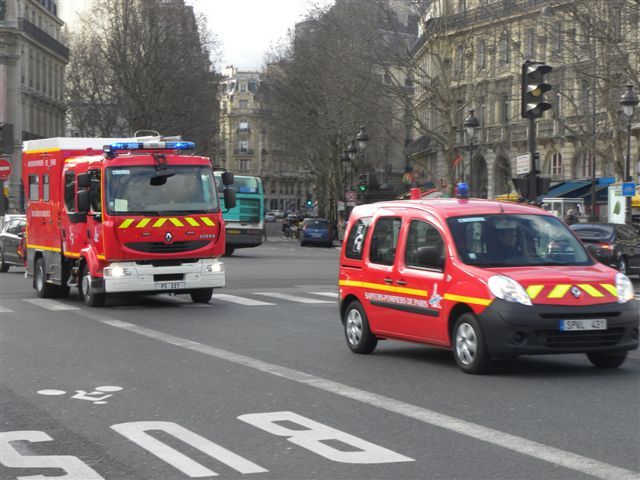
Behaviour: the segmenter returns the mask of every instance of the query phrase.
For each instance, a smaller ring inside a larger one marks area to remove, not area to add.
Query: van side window
[[[50,199],[50,191],[49,176],[50,175],[46,174],[42,176],[43,190],[43,200],[45,201],[49,201]]]
[[[419,263],[418,254],[418,248],[426,246],[432,246],[440,249],[443,256],[444,254],[444,241],[438,230],[432,225],[426,222],[417,220],[411,222],[407,238],[405,257],[405,262],[407,266],[421,268],[440,268],[434,265],[427,265]]]
[[[396,249],[401,223],[401,219],[392,217],[384,217],[377,220],[374,229],[370,246],[369,257],[371,262],[384,265],[393,265],[395,258]]]
[[[66,172],[64,176],[64,183],[65,187],[64,194],[64,200],[67,211],[72,212],[76,212],[75,203],[75,172]]]
[[[371,217],[364,217],[355,222],[350,230],[345,251],[345,255],[347,258],[359,260],[362,258],[364,239],[365,239],[368,227],[371,221]]]

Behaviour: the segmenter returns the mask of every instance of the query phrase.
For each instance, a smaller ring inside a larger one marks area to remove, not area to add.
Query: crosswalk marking
[[[215,293],[213,298],[214,302],[218,300],[231,303],[248,306],[264,306],[275,305],[275,304],[238,296],[226,294],[219,294]]]
[[[80,308],[75,306],[65,304],[52,300],[42,299],[38,298],[36,299],[24,299],[24,301],[31,304],[48,310],[55,311],[69,311],[80,310]]]
[[[336,292],[307,292],[310,294],[316,295],[323,296],[336,299],[338,298],[338,293]]]
[[[13,310],[10,309],[1,305],[0,306],[0,313],[13,313]]]
[[[305,304],[333,304],[334,302],[332,301],[316,299],[306,298],[298,296],[283,293],[275,292],[254,292],[254,294],[264,296]]]

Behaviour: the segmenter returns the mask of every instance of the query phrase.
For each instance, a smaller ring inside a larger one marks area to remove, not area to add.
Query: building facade
[[[261,76],[260,72],[240,71],[230,65],[223,72],[224,79],[221,83],[219,135],[219,154],[213,164],[231,171],[238,175],[248,175],[261,177],[265,194],[265,209],[294,210],[298,211],[306,208],[306,200],[312,196],[312,187],[305,171],[286,156],[276,142],[270,139],[261,116],[260,94]]]
[[[63,23],[58,16],[56,0],[1,0],[0,5],[0,123],[2,129],[2,156],[12,163],[12,172],[8,181],[4,183],[4,192],[8,199],[9,211],[22,211],[24,200],[21,187],[21,141],[46,137],[63,136],[65,128],[64,86],[64,70],[69,58],[69,51],[62,38]]]
[[[625,121],[618,102],[628,83],[638,82],[640,41],[637,22],[639,8],[637,3],[624,0],[564,1],[532,0],[437,0],[422,3],[421,38],[414,48],[416,91],[414,104],[417,117],[415,137],[422,141],[415,143],[413,158],[416,167],[425,170],[428,180],[444,188],[451,188],[451,182],[463,178],[470,182],[472,196],[493,197],[513,191],[511,178],[516,176],[516,157],[527,152],[527,122],[521,116],[521,68],[525,60],[545,62],[554,69],[547,79],[554,88],[544,97],[553,107],[536,121],[538,162],[537,169],[555,183],[575,179],[610,177],[621,178],[626,142]],[[635,179],[638,175],[638,137],[640,133],[640,114],[636,113],[632,126],[631,153],[631,173]],[[471,139],[465,132],[464,121],[472,109],[479,123]]]

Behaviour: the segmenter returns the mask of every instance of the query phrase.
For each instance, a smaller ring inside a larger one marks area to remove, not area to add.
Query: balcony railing
[[[237,155],[251,155],[255,152],[254,151],[253,149],[240,150],[242,149],[234,149],[234,154]]]
[[[66,60],[69,58],[69,49],[64,45],[55,39],[24,17],[20,17],[19,20],[20,29],[29,37],[35,41],[58,54]]]

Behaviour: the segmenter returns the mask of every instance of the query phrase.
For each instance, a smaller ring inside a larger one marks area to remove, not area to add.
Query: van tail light
[[[613,250],[613,244],[609,243],[599,243],[598,246],[600,249],[605,250]]]

